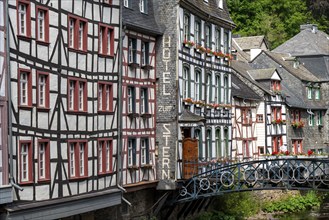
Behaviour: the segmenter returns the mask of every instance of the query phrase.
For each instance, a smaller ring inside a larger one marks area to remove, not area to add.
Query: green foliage
[[[263,211],[270,213],[277,212],[286,212],[284,213],[291,212],[299,212],[305,210],[310,209],[314,207],[319,207],[321,203],[321,199],[315,192],[311,191],[312,192],[308,192],[305,196],[300,195],[292,197],[286,198],[286,199],[274,202],[270,202],[266,204],[263,208]]]
[[[223,195],[218,198],[218,204],[216,204],[216,209],[224,213],[228,216],[234,216],[236,220],[237,219],[242,219],[250,216],[255,214],[260,210],[260,206],[259,202],[252,194],[252,192],[239,192],[237,193],[232,193]]]
[[[307,4],[305,0],[252,0],[254,1],[246,0],[228,0],[227,2],[230,12],[231,17],[237,26],[234,32],[242,36],[248,36],[265,35],[270,45],[270,48],[273,49],[289,39],[298,33],[301,24],[312,23],[319,24],[319,29],[326,30],[329,24],[328,17],[321,14],[318,15],[316,21],[312,16],[312,11],[309,10],[311,4]]]
[[[237,219],[233,216],[226,215],[225,213],[217,211],[213,211],[215,212],[205,212],[200,215],[195,219],[200,220],[234,220]]]

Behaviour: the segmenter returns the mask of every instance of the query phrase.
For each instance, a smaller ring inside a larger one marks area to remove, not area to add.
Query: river
[[[320,209],[316,210],[308,211],[297,213],[288,213],[276,215],[274,215],[274,219],[279,220],[317,220],[321,219],[322,220],[329,219],[329,202],[326,202],[321,205]]]

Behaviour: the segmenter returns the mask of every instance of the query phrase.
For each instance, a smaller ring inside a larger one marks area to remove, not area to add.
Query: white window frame
[[[23,3],[19,3],[18,5],[19,11],[18,21],[19,23],[19,34],[25,36],[27,36],[27,5]]]
[[[312,99],[313,88],[311,87],[307,87],[307,97],[308,99]]]
[[[28,105],[29,96],[28,89],[28,85],[29,73],[27,72],[21,72],[20,75],[20,104],[23,105]]]
[[[76,176],[75,169],[76,169],[75,164],[75,143],[70,143],[70,151],[69,149],[70,157],[70,177],[74,177]]]
[[[44,41],[45,39],[45,14],[46,14],[44,10],[40,10],[39,8],[38,13],[38,40],[40,40]]]
[[[30,164],[29,163],[29,152],[30,148],[29,147],[29,143],[23,143],[22,142],[20,151],[21,161],[21,181],[24,182],[29,181],[29,167],[32,165]]]
[[[38,99],[39,103],[38,101],[40,107],[46,107],[46,88],[47,80],[47,76],[43,74],[39,74],[38,79],[38,84],[39,88],[38,89],[39,93],[38,95],[39,101]]]
[[[200,87],[201,75],[200,71],[195,71],[195,99],[197,100],[201,100]]]
[[[47,144],[46,142],[42,142],[40,143],[39,144],[39,158],[38,163],[39,167],[38,165],[39,177],[41,179],[45,179],[46,177],[46,152]]]

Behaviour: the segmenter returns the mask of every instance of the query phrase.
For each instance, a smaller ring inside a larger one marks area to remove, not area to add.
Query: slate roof
[[[271,79],[271,78],[276,70],[276,68],[268,68],[266,69],[252,69],[248,70],[248,72],[252,77],[255,80],[267,80]]]
[[[249,81],[264,91],[269,94],[273,94],[272,93],[270,90],[260,83],[254,80],[248,72],[248,71],[253,69],[248,63],[240,61],[233,60],[232,62],[231,60],[231,68],[235,71],[239,73]]]
[[[232,95],[233,97],[237,97],[242,99],[255,100],[261,100],[261,97],[258,95],[249,87],[241,80],[234,74],[231,75],[232,85]]]
[[[261,36],[257,36],[243,37],[233,38],[232,41],[235,41],[238,46],[243,50],[258,49],[260,49],[263,42],[265,41],[265,43],[266,43],[264,34]]]
[[[206,20],[210,19],[210,21],[216,23],[216,19],[222,20],[223,21],[232,27],[235,27],[235,25],[229,14],[229,11],[226,2],[226,0],[223,0],[223,9],[218,8],[218,0],[208,0],[208,3],[205,2],[201,0],[180,0],[180,4],[184,7],[188,8],[190,10],[196,12],[197,15],[204,18]],[[211,18],[216,18],[214,19]]]
[[[195,114],[190,111],[186,109],[185,109],[181,112],[183,113],[179,116],[179,120],[177,121],[184,123],[191,123],[204,122],[206,119],[205,118]]]
[[[312,32],[312,28],[308,28],[303,30],[299,33],[284,43],[273,50],[273,52],[288,53],[289,53],[293,56],[317,55],[329,55],[329,35],[319,30],[315,31]]]
[[[276,62],[283,67],[292,74],[296,77],[304,81],[316,82],[320,81],[314,74],[309,71],[301,64],[297,65],[299,66],[295,68],[294,66],[295,58],[291,59],[292,58],[289,54],[281,53],[276,53],[268,51],[264,51],[265,54],[271,58]]]
[[[156,9],[153,6],[153,1],[148,1],[148,12],[147,14],[143,13],[140,12],[139,3],[140,2],[136,0],[132,0],[131,3],[131,7],[127,8],[128,7],[123,7],[122,11],[123,25],[127,26],[128,30],[129,29],[135,30],[141,33],[144,33],[152,35],[161,35],[162,31],[158,25],[155,20],[155,13],[154,13]],[[123,5],[123,0],[122,3]]]
[[[236,42],[232,39],[232,47],[235,51],[236,50],[237,61],[238,60],[246,62],[249,62],[250,58],[250,55],[248,54],[239,47]]]

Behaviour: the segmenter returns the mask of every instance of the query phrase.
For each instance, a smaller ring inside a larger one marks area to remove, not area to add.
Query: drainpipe
[[[117,100],[118,110],[118,114],[117,112],[118,117],[117,121],[118,125],[118,138],[117,142],[118,146],[118,171],[117,184],[119,189],[123,189],[122,184],[122,168],[123,170],[122,161],[122,74],[123,70],[122,63],[122,57],[123,39],[122,26],[123,28],[122,21],[122,4],[120,0],[119,5],[120,3],[119,16],[119,42],[118,63],[118,90],[117,88],[118,94]]]
[[[10,159],[9,164],[10,171],[9,172],[9,176],[10,184],[15,188],[23,192],[23,188],[18,185],[14,182],[13,169],[13,154],[12,133],[12,115],[11,96],[12,98],[11,91],[11,79],[10,60],[10,56],[9,35],[9,8],[8,3],[9,5],[9,0],[7,0],[5,4],[5,11],[7,12],[6,17],[5,25],[6,35],[6,51],[7,77],[7,91],[8,99],[7,97],[8,113],[8,146]]]

